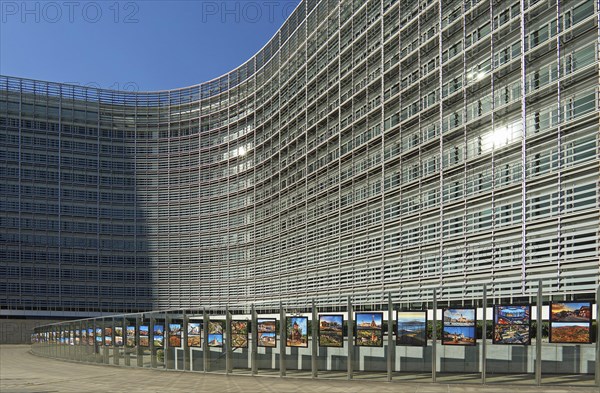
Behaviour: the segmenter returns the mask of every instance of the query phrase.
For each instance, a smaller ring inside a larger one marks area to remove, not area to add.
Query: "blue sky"
[[[162,90],[192,85],[215,78],[242,64],[264,46],[298,4],[299,0],[270,0],[126,1],[20,2],[2,0],[0,4],[0,74],[36,79],[124,90]]]

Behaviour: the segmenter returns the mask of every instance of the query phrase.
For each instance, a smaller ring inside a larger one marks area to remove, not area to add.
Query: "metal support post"
[[[150,322],[148,330],[149,330],[148,335],[149,333],[149,343],[151,355],[151,367],[156,369],[157,365],[157,352],[156,348],[154,344],[154,329],[155,319],[153,315],[151,318],[150,316]]]
[[[538,287],[536,305],[537,314],[536,317],[537,324],[536,335],[536,352],[535,373],[535,377],[536,385],[540,387],[542,380],[542,309],[543,305],[542,294],[542,282],[540,279],[538,282]]]
[[[280,369],[280,377],[286,376],[286,366],[285,362],[286,356],[286,346],[287,342],[286,333],[286,317],[285,312],[282,306],[281,301],[279,305],[280,309],[280,342],[281,340],[280,349],[280,363],[279,361]]]
[[[136,349],[136,357],[137,367],[143,367],[143,350],[141,345],[140,344],[140,337],[139,330],[140,332],[140,327],[142,324],[143,316],[140,316],[136,317],[135,339]]]
[[[186,311],[183,312],[182,327],[182,331],[181,336],[182,334],[183,354],[183,371],[190,371],[190,353],[188,342],[188,327],[189,319],[187,315]]]
[[[229,307],[227,305],[226,310],[226,325],[225,329],[226,335],[225,345],[226,353],[226,374],[231,374],[233,369],[232,364],[232,351],[231,328],[231,315],[229,311]]]
[[[314,298],[312,301],[312,310],[311,333],[312,338],[311,347],[311,362],[312,378],[314,379],[318,377],[318,316],[317,309],[315,303]]]
[[[209,317],[207,313],[205,307],[203,310],[203,329],[204,333],[203,342],[203,371],[204,373],[208,372],[209,366],[209,359],[210,349],[208,345],[209,325]]]
[[[437,374],[437,315],[437,290],[435,287],[433,290],[433,312],[432,325],[433,323],[432,330],[432,360],[431,358],[432,364],[432,382],[436,384]]]
[[[350,380],[353,378],[353,355],[354,347],[353,349],[354,329],[354,323],[353,317],[351,297],[348,296],[347,308],[348,314],[348,332],[347,337],[348,341],[347,364],[347,379]]]
[[[258,346],[257,340],[258,336],[257,328],[258,330],[257,322],[257,318],[254,305],[252,303],[251,308],[251,330],[252,334],[251,351],[251,365],[252,375],[256,375],[258,372],[257,358]]]
[[[168,370],[169,369],[173,368],[170,364],[174,361],[170,355],[171,350],[169,340],[169,330],[170,332],[169,326],[171,322],[171,319],[165,311],[164,319],[163,334],[163,358],[164,368]]]
[[[482,321],[482,343],[481,366],[481,374],[482,384],[486,384],[487,354],[487,292],[487,286],[485,283],[483,286],[483,298]]]
[[[124,317],[123,316],[122,322],[123,348],[124,358],[124,362],[125,366],[131,366],[130,362],[131,350],[128,346],[127,343],[127,332],[128,320]]]
[[[393,307],[391,294],[389,291],[388,296],[388,327],[387,332],[388,336],[387,349],[387,381],[390,382],[392,381],[392,377],[395,347],[393,341],[393,330],[394,325],[393,314]]]

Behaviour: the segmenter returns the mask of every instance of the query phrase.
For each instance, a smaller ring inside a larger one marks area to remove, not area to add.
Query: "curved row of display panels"
[[[353,378],[353,373],[373,374],[376,379],[386,374],[388,380],[455,381],[492,383],[497,382],[560,383],[557,378],[600,385],[600,342],[596,338],[600,291],[575,299],[544,298],[540,286],[537,294],[510,301],[488,299],[485,285],[482,298],[455,304],[434,296],[433,302],[395,304],[390,293],[387,304],[356,305],[350,296],[347,304],[317,307],[313,304],[300,309],[287,307],[269,308],[259,305],[235,305],[224,308],[170,310],[100,317],[59,323],[38,327],[32,337],[32,352],[38,355],[81,362],[188,371],[264,374],[279,372],[280,376],[305,374]]]
[[[122,324],[116,319],[111,323],[96,319],[53,325],[39,328],[32,336],[32,343],[48,343],[62,345],[86,345],[159,347],[201,347],[204,341],[209,347],[220,347],[224,345],[225,322],[229,323],[229,345],[233,348],[248,348],[251,320],[209,320],[207,324],[197,318],[170,318],[168,323],[150,323],[149,319],[136,320],[125,317]],[[345,333],[353,326],[354,345],[368,347],[383,347],[383,336],[386,329],[383,312],[355,312],[352,326],[345,323],[343,314],[320,314],[317,321],[318,345],[322,347],[343,347]],[[549,307],[549,343],[572,343],[583,344],[592,343],[592,304],[588,302],[552,302]],[[513,305],[494,305],[492,339],[493,344],[515,345],[527,345],[531,344],[531,316],[532,308],[530,304]],[[308,316],[294,315],[285,317],[283,326],[279,327],[277,318],[256,318],[256,342],[258,347],[276,347],[278,330],[284,338],[287,347],[308,347],[311,325]],[[443,308],[443,312],[441,342],[444,345],[475,345],[477,340],[477,308]],[[394,327],[396,345],[417,346],[426,346],[433,326],[428,326],[427,310],[396,311]]]

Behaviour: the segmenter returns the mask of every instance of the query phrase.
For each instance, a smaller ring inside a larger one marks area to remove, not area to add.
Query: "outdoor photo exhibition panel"
[[[594,385],[597,374],[598,343],[595,338],[595,322],[598,311],[597,300],[590,296],[585,300],[567,300],[563,297],[543,296],[542,290],[534,287],[522,298],[491,297],[484,287],[474,292],[471,300],[458,303],[445,300],[445,291],[440,291],[428,302],[394,302],[390,293],[378,304],[353,304],[352,297],[344,304],[319,308],[314,306],[273,309],[247,308],[208,308],[194,312],[182,311],[157,312],[97,318],[54,324],[38,328],[32,338],[33,351],[41,355],[83,362],[94,362],[133,367],[148,367],[221,373],[237,373],[290,376],[299,375],[321,378],[381,378],[400,381],[535,384],[574,381],[583,385]]]

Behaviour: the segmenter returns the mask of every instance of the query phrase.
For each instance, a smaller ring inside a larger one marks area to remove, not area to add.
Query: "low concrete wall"
[[[59,320],[37,319],[15,319],[12,318],[8,319],[0,319],[0,344],[30,344],[31,340],[31,335],[35,327],[52,323],[59,322]]]

